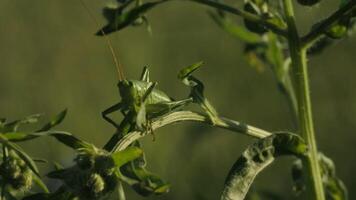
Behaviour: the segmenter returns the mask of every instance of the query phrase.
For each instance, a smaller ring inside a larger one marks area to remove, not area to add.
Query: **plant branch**
[[[325,200],[325,195],[321,176],[321,172],[318,160],[318,152],[315,137],[312,113],[310,94],[308,75],[306,57],[306,49],[301,48],[301,43],[295,21],[293,4],[291,0],[283,0],[284,9],[288,27],[288,37],[289,49],[292,60],[292,67],[295,83],[298,101],[298,105],[299,131],[309,148],[309,155],[303,160],[308,179],[307,185],[310,190],[308,199]]]
[[[152,125],[152,129],[155,130],[159,128],[173,123],[187,121],[192,121],[199,122],[211,125],[217,127],[229,130],[235,132],[241,133],[257,138],[262,138],[267,137],[273,134],[273,133],[252,126],[226,118],[220,118],[215,124],[211,124],[211,120],[208,116],[198,113],[190,111],[176,111],[157,119],[153,121]],[[147,132],[133,131],[124,136],[116,145],[113,152],[123,150],[136,140],[143,137],[148,134]]]
[[[302,37],[301,45],[303,48],[307,48],[310,45],[316,40],[320,38],[330,27],[344,16],[348,14],[354,9],[356,4],[356,0],[352,0],[350,1],[340,8],[327,18],[323,20],[322,21],[316,28],[311,30],[309,33]]]
[[[285,28],[281,27],[278,25],[271,22],[260,16],[241,10],[212,0],[190,0],[197,3],[202,4],[225,11],[232,14],[240,16],[250,21],[262,24],[278,35],[287,36],[287,32]]]

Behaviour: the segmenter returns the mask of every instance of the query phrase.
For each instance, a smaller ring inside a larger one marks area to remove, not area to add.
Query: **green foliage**
[[[148,170],[144,152],[138,140],[137,134],[154,136],[153,129],[178,121],[196,121],[257,137],[258,141],[249,146],[237,160],[228,174],[222,194],[221,200],[240,200],[246,197],[256,176],[280,156],[293,156],[298,157],[292,168],[292,176],[294,183],[294,190],[297,195],[308,192],[307,199],[326,200],[324,199],[347,200],[347,190],[343,183],[336,175],[334,163],[331,159],[318,152],[314,132],[307,69],[307,50],[309,55],[319,53],[337,40],[350,35],[355,24],[356,2],[351,0],[341,0],[339,9],[330,16],[314,24],[310,32],[300,38],[295,19],[292,0],[282,0],[278,3],[265,0],[245,0],[242,8],[237,8],[218,1],[204,0],[190,0],[193,2],[211,7],[215,11],[208,11],[211,17],[224,31],[244,42],[245,46],[244,52],[250,65],[260,70],[269,67],[274,74],[280,90],[285,96],[294,112],[299,135],[287,132],[271,132],[225,118],[220,116],[205,94],[205,84],[192,74],[202,66],[203,61],[188,66],[179,71],[178,77],[190,90],[189,96],[177,102],[164,92],[156,88],[157,83],[149,81],[149,70],[145,67],[139,80],[125,79],[119,66],[120,81],[118,85],[121,101],[102,112],[102,117],[117,129],[102,149],[68,132],[51,130],[63,121],[68,111],[64,110],[49,122],[34,131],[25,131],[21,129],[23,125],[36,123],[41,115],[32,115],[20,120],[9,122],[2,118],[0,120],[0,141],[1,147],[0,178],[1,200],[5,199],[70,200],[80,199],[85,200],[108,199],[117,188],[121,199],[126,198],[121,183],[125,183],[142,196],[159,195],[169,192],[171,185]],[[44,136],[50,136],[77,152],[72,166],[62,167],[55,163],[55,169],[47,174],[47,177],[59,180],[62,184],[54,191],[49,191],[42,179],[36,163],[42,161],[29,156],[17,143],[32,140]],[[147,12],[169,0],[152,1],[130,0],[118,1],[113,5],[104,8],[103,13],[108,23],[96,34],[101,36],[119,31],[127,27],[140,25],[145,22],[148,26]],[[281,199],[278,195],[267,192],[250,192],[247,199]],[[107,116],[119,110],[123,115],[123,119],[117,122]],[[299,5],[314,6],[320,0],[298,0]],[[189,103],[194,103],[202,109],[203,113],[186,110]],[[239,25],[229,14],[237,15],[243,18],[243,25]],[[34,182],[43,192],[32,192]]]

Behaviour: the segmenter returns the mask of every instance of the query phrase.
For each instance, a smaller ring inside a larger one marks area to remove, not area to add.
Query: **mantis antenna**
[[[109,36],[107,36],[105,32],[101,29],[100,30],[100,31],[103,35],[106,41],[113,59],[115,65],[118,73],[118,77],[119,81],[121,81],[125,79],[123,72],[123,70],[122,66],[115,53],[115,51],[111,42]],[[89,8],[85,3],[84,0],[79,0],[84,8],[85,8],[89,15],[93,20],[98,27],[99,27],[99,24],[97,20],[94,15]]]

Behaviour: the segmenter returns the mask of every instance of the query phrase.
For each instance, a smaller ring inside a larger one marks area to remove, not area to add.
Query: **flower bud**
[[[32,173],[31,171],[24,161],[20,158],[14,153],[10,151],[9,155],[0,166],[0,175],[4,181],[6,183],[16,190],[27,190],[31,187],[32,183]]]
[[[100,194],[104,191],[105,187],[105,183],[102,177],[98,174],[94,173],[93,175],[92,173],[86,184],[86,188],[91,195],[92,196],[96,197],[100,196]]]

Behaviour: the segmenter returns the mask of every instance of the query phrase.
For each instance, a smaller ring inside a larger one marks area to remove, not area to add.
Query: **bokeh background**
[[[15,119],[34,113],[45,113],[47,119],[66,107],[70,110],[64,122],[58,129],[68,131],[101,147],[115,130],[101,118],[101,111],[119,101],[116,72],[107,46],[104,40],[92,34],[99,29],[78,1],[66,0],[38,0],[34,1],[12,0],[0,0],[0,116]],[[177,71],[184,66],[202,60],[207,64],[196,73],[205,83],[208,96],[221,115],[225,116],[273,131],[294,130],[293,123],[285,98],[278,92],[275,81],[270,69],[259,72],[248,66],[242,54],[242,42],[230,36],[217,27],[207,14],[209,8],[192,3],[176,1],[160,6],[148,14],[153,30],[153,35],[148,34],[144,27],[128,28],[111,36],[114,46],[119,52],[119,58],[124,65],[126,77],[138,78],[143,66],[148,65],[151,71],[151,79],[159,82],[159,88],[178,100],[187,96],[188,90],[176,77]],[[162,196],[154,196],[147,199],[202,199],[211,200],[219,198],[227,172],[241,153],[254,139],[242,135],[192,123],[185,123],[168,126],[156,131],[156,141],[152,142],[152,138],[144,138],[143,142],[150,169],[172,184],[171,192]],[[349,189],[350,199],[356,199],[356,180],[353,175],[356,164],[356,103],[355,80],[356,66],[355,61],[356,37],[343,40],[326,50],[323,54],[309,59],[313,107],[319,149],[335,161],[338,175],[342,178]],[[288,200],[293,190],[290,175],[291,158],[284,158],[276,162],[259,176],[253,186],[258,190],[267,190],[278,193]],[[72,163],[74,152],[50,138],[43,138],[22,145],[32,156],[53,160],[68,166]],[[297,7],[298,24],[304,33],[308,30],[311,24],[321,17],[325,17],[337,7],[338,1],[326,0],[314,8]],[[105,24],[100,12],[105,3],[101,1],[87,1],[100,23]],[[128,199],[146,199],[137,195],[127,188]],[[52,167],[43,165],[41,168],[44,174]]]

